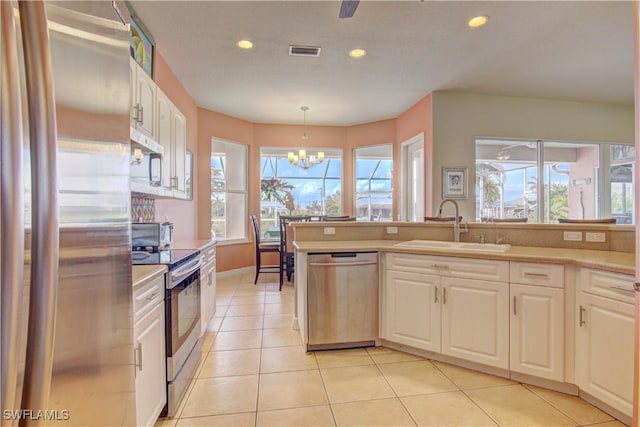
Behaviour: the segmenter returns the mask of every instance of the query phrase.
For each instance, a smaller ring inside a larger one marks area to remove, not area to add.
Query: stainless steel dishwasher
[[[308,254],[307,300],[308,350],[348,348],[354,347],[373,346],[378,338],[378,292],[379,287],[378,256],[376,252],[340,252]]]

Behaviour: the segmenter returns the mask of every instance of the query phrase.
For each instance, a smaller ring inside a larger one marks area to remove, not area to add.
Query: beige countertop
[[[174,241],[171,245],[171,249],[193,249],[202,250],[211,245],[215,245],[217,240],[196,239],[191,240],[184,240]]]
[[[489,252],[479,252],[471,250],[399,247],[394,245],[401,242],[397,240],[327,241],[295,241],[294,245],[297,250],[304,252],[372,251],[423,254],[501,260],[566,264],[594,268],[628,274],[635,275],[635,254],[611,251],[520,246],[513,246],[507,251],[503,253]]]
[[[156,264],[152,265],[132,265],[132,286],[135,287],[143,282],[147,281],[158,275],[164,274],[167,270],[167,267],[164,265],[159,265]]]

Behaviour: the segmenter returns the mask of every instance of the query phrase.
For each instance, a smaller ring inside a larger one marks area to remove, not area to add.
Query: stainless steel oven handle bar
[[[176,270],[172,271],[171,277],[173,281],[181,279],[189,275],[200,268],[203,264],[203,257],[198,257],[198,258],[183,266]]]

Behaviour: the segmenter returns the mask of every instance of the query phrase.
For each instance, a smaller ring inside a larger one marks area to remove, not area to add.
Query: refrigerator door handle
[[[21,407],[36,410],[47,410],[51,383],[58,283],[58,254],[59,248],[57,162],[57,141],[53,76],[47,19],[44,2],[19,1],[19,7],[27,85],[31,166],[32,208],[31,275],[25,375]],[[36,421],[24,420],[27,425]]]
[[[0,216],[0,228],[2,235],[0,250],[1,316],[1,342],[2,354],[0,376],[2,383],[0,394],[2,409],[16,409],[17,384],[23,382],[17,378],[20,374],[19,361],[24,355],[20,355],[20,331],[24,282],[24,203],[22,114],[17,42],[13,2],[3,1],[0,4],[0,27],[2,31],[1,44],[2,78],[0,132],[1,136],[0,149],[0,205],[2,209]]]

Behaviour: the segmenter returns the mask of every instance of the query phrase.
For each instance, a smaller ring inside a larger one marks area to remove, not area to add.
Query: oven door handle
[[[189,275],[200,268],[203,263],[203,259],[204,258],[200,257],[195,260],[181,268],[171,273],[171,277],[173,281],[181,279]]]

